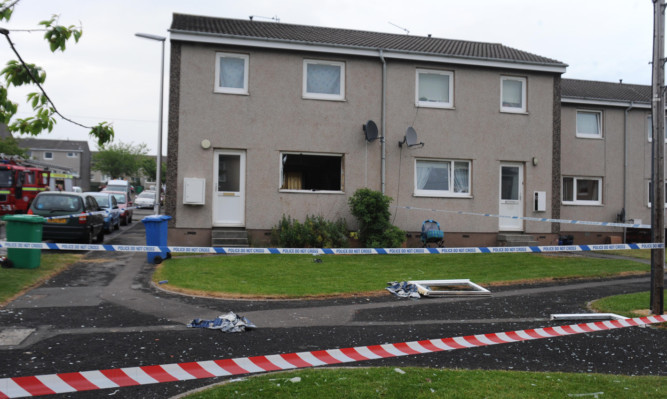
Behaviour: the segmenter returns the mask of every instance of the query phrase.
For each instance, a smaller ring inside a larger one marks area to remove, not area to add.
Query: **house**
[[[630,221],[635,224],[650,224],[650,190],[652,147],[651,137],[652,127],[651,108],[652,90],[650,86],[618,83],[562,79],[561,178],[561,215],[562,219],[614,222]],[[578,225],[562,225],[561,234],[573,236],[575,242],[597,243],[619,241],[648,241],[648,230],[642,230]]]
[[[500,232],[518,233],[543,245],[557,242],[558,225],[532,221],[435,212],[431,209],[548,218],[559,216],[560,202],[558,163],[561,113],[560,94],[561,76],[567,65],[562,62],[497,44],[266,22],[174,14],[170,32],[171,50],[166,214],[171,215],[169,241],[179,245],[211,245],[215,230],[238,229],[247,231],[253,244],[266,244],[270,230],[284,214],[301,220],[308,215],[321,215],[330,220],[345,217],[351,230],[357,227],[348,207],[348,199],[358,188],[378,189],[394,199],[393,223],[413,236],[408,245],[416,244],[423,220],[438,219],[446,235],[447,246],[497,245]],[[534,196],[540,197],[540,207],[536,210]]]
[[[50,165],[56,169],[71,171],[74,186],[79,186],[85,191],[89,190],[91,178],[90,170],[91,158],[91,154],[87,141],[54,140],[50,139],[24,138],[18,138],[19,146],[27,150],[28,157],[36,161],[46,165]]]

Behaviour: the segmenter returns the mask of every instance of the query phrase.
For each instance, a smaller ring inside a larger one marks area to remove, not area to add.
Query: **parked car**
[[[141,193],[135,198],[134,203],[137,208],[153,208],[155,205],[155,198],[156,192],[148,190]]]
[[[116,199],[118,206],[120,209],[120,225],[126,225],[132,222],[133,214],[133,210],[134,204],[131,199],[128,202],[128,197],[126,193],[122,192],[113,191],[109,191],[110,194],[113,194]]]
[[[107,213],[104,216],[104,230],[106,233],[110,233],[114,231],[120,229],[120,216],[121,212],[114,194],[110,192],[86,192],[97,200],[98,205]]]
[[[104,218],[103,211],[93,196],[81,193],[46,191],[38,194],[30,206],[28,213],[48,218],[58,216],[69,215],[74,217],[68,217],[52,219],[47,219],[43,227],[42,240],[73,241],[91,244],[94,240],[98,243],[102,243],[104,239]]]
[[[134,189],[127,180],[109,180],[106,186],[100,191],[116,191],[125,192],[130,199],[134,196]]]

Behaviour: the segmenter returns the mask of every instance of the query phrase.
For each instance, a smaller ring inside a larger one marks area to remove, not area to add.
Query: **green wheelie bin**
[[[2,218],[6,223],[6,236],[8,242],[21,242],[40,243],[42,240],[42,229],[45,218],[35,215],[25,215],[6,215]],[[41,249],[29,249],[7,248],[7,256],[15,268],[23,268],[30,269],[39,267],[41,260]]]

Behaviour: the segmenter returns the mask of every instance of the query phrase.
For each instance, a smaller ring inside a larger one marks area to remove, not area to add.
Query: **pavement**
[[[580,323],[548,320],[553,313],[588,313],[587,303],[600,297],[649,290],[649,275],[622,278],[569,281],[547,284],[491,287],[492,295],[487,297],[425,298],[418,300],[400,299],[391,295],[315,300],[223,300],[173,294],[151,284],[150,278],[155,266],[148,263],[144,253],[90,252],[80,262],[0,309],[0,378],[231,358],[380,344],[508,331]],[[352,366],[418,366],[448,368],[578,372],[635,375],[667,375],[667,330],[634,327],[610,331],[430,354],[361,362]],[[164,398],[224,380],[216,378],[59,395],[59,397],[90,398],[117,394],[122,397]],[[213,319],[229,310],[246,317],[259,328],[245,333],[226,334],[213,330],[187,328],[185,324],[194,318]],[[146,241],[140,213],[131,225],[108,237],[104,243],[141,245]],[[583,268],[587,258],[581,255]]]

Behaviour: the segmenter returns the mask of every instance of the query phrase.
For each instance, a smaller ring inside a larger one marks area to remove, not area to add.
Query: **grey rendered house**
[[[87,141],[61,140],[26,138],[19,138],[18,141],[20,147],[27,150],[31,159],[45,164],[52,165],[57,169],[68,170],[72,172],[74,186],[79,186],[85,191],[89,190],[91,179],[91,153]]]
[[[449,246],[497,245],[499,232],[527,233],[542,245],[557,241],[558,225],[522,220],[435,212],[431,209],[547,218],[560,217],[560,85],[565,63],[497,44],[276,23],[174,14],[170,32],[171,54],[166,213],[172,216],[169,239],[174,244],[209,246],[214,229],[240,229],[248,232],[254,244],[266,244],[269,230],[285,215],[302,220],[308,215],[321,215],[328,219],[347,218],[349,228],[356,229],[356,222],[349,212],[348,199],[358,188],[378,189],[394,199],[393,223],[411,234],[408,245],[416,245],[422,222],[427,219],[439,220]],[[379,138],[372,141],[376,126]]]
[[[651,117],[651,87],[644,85],[562,79],[562,142],[561,169],[562,173],[561,218],[566,219],[603,221],[608,222],[627,221],[639,224],[650,224],[650,190],[652,146],[651,137],[652,122]],[[625,231],[621,228],[562,224],[561,233],[573,235],[575,242],[596,243],[615,240],[622,241],[625,234],[628,241],[646,239],[647,230],[635,230]]]

